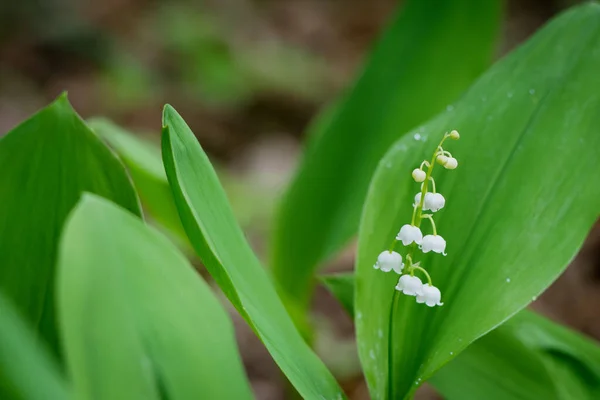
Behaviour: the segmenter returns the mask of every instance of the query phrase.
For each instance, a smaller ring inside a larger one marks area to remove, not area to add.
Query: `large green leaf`
[[[546,399],[568,400],[575,399],[597,399],[600,394],[600,346],[588,339],[571,330],[529,311],[522,311],[498,328],[476,341],[454,360],[436,373],[430,381],[448,400],[477,400],[482,398],[503,400],[508,398],[529,400]]]
[[[265,271],[249,246],[230,209],[227,198],[211,165],[209,160],[186,123],[173,108],[166,105],[163,116],[163,156],[165,167],[183,225],[194,248],[215,280],[229,299],[258,335],[282,370],[304,398],[338,399],[344,397],[341,390],[328,370],[303,340],[285,309]]]
[[[600,181],[600,165],[597,161],[600,119],[600,5],[591,3],[576,8],[555,19],[524,45],[496,65],[475,84],[452,110],[442,114],[417,131],[399,140],[381,161],[371,184],[360,227],[357,265],[356,316],[359,351],[373,399],[409,397],[420,384],[472,342],[524,307],[559,275],[577,251],[599,214]],[[401,225],[410,221],[413,197],[419,188],[410,177],[410,171],[431,154],[443,132],[456,127],[462,134],[461,140],[451,144],[460,164],[457,170],[435,172],[439,190],[447,199],[446,207],[436,215],[438,230],[447,240],[448,258],[438,255],[422,257],[422,265],[429,270],[442,293],[443,307],[429,309],[393,289],[398,277],[372,269],[377,254],[388,247]]]
[[[93,192],[112,200],[140,216],[137,196],[121,163],[84,123],[68,103],[66,96],[62,95],[54,102],[9,132],[0,142],[0,289],[11,299],[22,315],[34,329],[40,330],[53,347],[57,345],[54,316],[54,274],[58,237],[65,219],[83,191]]]
[[[45,345],[38,340],[25,322],[21,319],[13,305],[0,293],[0,397],[4,400],[45,400],[50,399],[59,400],[68,398],[67,386],[59,371],[58,367],[46,351]]]
[[[326,117],[317,121],[312,130],[312,139],[296,176],[283,200],[276,224],[272,252],[272,267],[274,275],[288,306],[301,314],[311,299],[313,272],[317,264],[337,250],[357,232],[360,214],[370,180],[379,160],[392,143],[407,130],[431,117],[442,110],[460,94],[490,63],[501,18],[501,1],[459,0],[455,1],[409,0],[398,12],[376,47],[354,88]]]
[[[144,207],[150,216],[180,239],[185,240],[186,236],[180,222],[162,162],[159,145],[146,141],[123,129],[108,120],[101,118],[95,118],[88,121],[89,126],[101,137],[105,139],[119,155],[127,166]]]
[[[97,196],[85,195],[67,222],[61,242],[59,258],[58,293],[59,312],[67,361],[76,397],[94,399],[248,399],[253,397],[236,347],[232,323],[210,288],[197,274],[186,259],[169,240],[126,211]]]
[[[441,369],[429,381],[447,400],[478,400],[483,398],[493,400],[518,399],[528,400],[547,399],[567,400],[576,399],[596,399],[600,393],[600,346],[575,332],[527,310],[523,310],[502,325],[473,343],[457,357]],[[332,274],[321,278],[331,292],[353,316],[353,309],[355,281],[352,273]]]

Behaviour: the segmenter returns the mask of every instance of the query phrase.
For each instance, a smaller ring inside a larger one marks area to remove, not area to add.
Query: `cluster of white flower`
[[[449,138],[457,140],[461,137],[457,131],[453,129],[450,133],[446,133],[434,153],[431,162],[423,161],[420,166],[412,171],[412,176],[415,181],[421,184],[421,191],[415,195],[413,207],[413,215],[411,223],[402,226],[390,250],[383,251],[378,257],[374,267],[384,272],[394,271],[401,276],[395,288],[406,295],[415,296],[417,303],[424,303],[430,307],[444,305],[441,301],[441,291],[433,285],[430,275],[424,268],[420,266],[420,262],[413,262],[413,253],[417,246],[424,254],[431,251],[445,255],[446,241],[442,236],[438,235],[432,214],[424,214],[425,211],[437,212],[445,206],[445,199],[441,194],[436,192],[435,182],[432,175],[435,162],[450,170],[455,169],[458,165],[458,161],[447,151],[442,148],[444,141]],[[403,262],[403,257],[393,249],[398,241],[409,248],[406,256],[407,266]],[[424,236],[420,228],[421,221],[425,218],[429,219],[432,226],[432,233]],[[421,271],[426,277],[429,283],[423,284],[420,278],[415,275],[415,271]],[[427,191],[429,182],[432,186],[432,192]],[[404,269],[406,273],[402,275]]]

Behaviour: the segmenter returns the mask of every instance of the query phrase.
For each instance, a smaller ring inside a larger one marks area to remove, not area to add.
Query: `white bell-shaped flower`
[[[396,237],[396,240],[401,241],[404,246],[407,246],[414,242],[420,245],[422,241],[423,237],[421,230],[417,227],[409,224],[404,224],[401,228],[399,232]]]
[[[435,212],[444,207],[445,203],[445,199],[440,193],[435,193],[427,192],[425,195],[425,199],[423,203],[423,211],[430,211]],[[414,199],[415,201],[414,205],[416,206],[420,204],[421,198],[421,194],[420,192],[416,194]]]
[[[379,269],[384,272],[388,272],[393,270],[400,275],[404,266],[402,261],[402,257],[399,253],[392,251],[385,251],[380,253],[374,266],[375,269]]]
[[[402,275],[399,279],[398,283],[395,288],[396,290],[400,291],[406,295],[415,296],[421,295],[422,291],[423,285],[421,281],[418,277],[405,274],[407,275]]]
[[[423,239],[420,247],[423,253],[427,253],[431,251],[445,255],[446,241],[439,235],[426,235]]]
[[[429,202],[428,201],[430,198],[432,194],[433,193],[427,192],[425,195],[425,200],[423,204],[423,210],[425,211],[429,210],[428,205]],[[419,192],[415,195],[414,200],[414,206],[418,206],[420,204],[421,200],[421,192]]]
[[[436,212],[445,206],[445,198],[439,193],[426,193],[431,195],[429,196],[426,195],[425,200],[425,204],[427,205],[427,209],[433,211],[431,212]]]
[[[421,293],[417,294],[416,299],[417,303],[424,303],[430,307],[438,306],[442,306],[441,299],[441,294],[440,290],[436,287],[430,284],[422,285]]]
[[[413,179],[417,182],[420,183],[424,181],[426,177],[426,173],[421,169],[418,168],[413,170],[412,175]]]

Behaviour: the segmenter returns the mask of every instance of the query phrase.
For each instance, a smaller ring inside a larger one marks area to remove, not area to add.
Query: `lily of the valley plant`
[[[394,271],[401,276],[395,288],[406,295],[415,296],[417,303],[425,303],[428,307],[442,306],[440,290],[434,286],[430,275],[420,262],[415,260],[417,248],[424,253],[433,252],[445,255],[446,241],[437,231],[433,215],[445,206],[445,199],[442,194],[436,192],[436,186],[432,174],[436,162],[450,170],[457,168],[458,163],[451,153],[443,149],[444,142],[447,138],[458,140],[460,136],[458,131],[454,130],[449,133],[445,133],[430,161],[424,160],[419,167],[413,170],[412,176],[415,181],[421,184],[421,191],[415,195],[411,223],[403,225],[389,249],[380,253],[373,268],[386,272]],[[424,236],[420,227],[423,219],[427,219],[431,222],[432,233]],[[394,250],[398,241],[404,246],[408,247],[404,265],[402,255]],[[423,273],[427,279],[427,283],[423,284],[420,278],[414,275],[416,271]],[[431,183],[431,193],[429,189],[429,183]],[[432,213],[423,213],[428,211]]]

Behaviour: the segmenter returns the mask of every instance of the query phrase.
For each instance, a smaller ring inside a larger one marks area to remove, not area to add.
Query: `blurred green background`
[[[162,105],[167,102],[175,106],[184,116],[219,169],[239,220],[258,252],[265,255],[266,240],[276,202],[290,178],[302,149],[305,129],[314,115],[352,83],[368,50],[398,4],[391,0],[213,0],[202,1],[108,0],[102,2],[67,0],[0,1],[0,136],[66,89],[72,104],[84,118],[103,116],[158,143]],[[566,273],[533,305],[535,309],[600,340],[600,231],[598,225]],[[363,381],[353,375],[358,366],[349,341],[349,351],[327,354],[330,342],[352,338],[352,323],[329,294],[320,287],[314,302],[315,317],[322,332],[315,346],[337,373],[347,377],[344,387],[353,399],[369,398]],[[556,13],[577,1],[561,0],[509,1],[497,52],[498,57],[518,45]],[[237,339],[254,389],[260,399],[281,399],[286,388],[276,366],[258,340],[236,314]],[[353,251],[352,246],[329,267],[331,271],[352,269]],[[437,399],[432,390],[426,387],[417,398]]]

